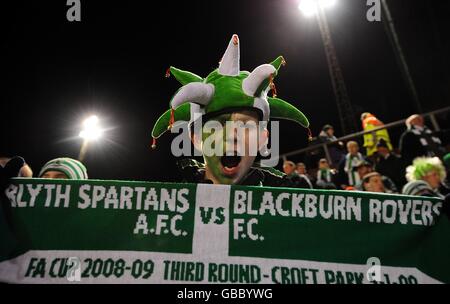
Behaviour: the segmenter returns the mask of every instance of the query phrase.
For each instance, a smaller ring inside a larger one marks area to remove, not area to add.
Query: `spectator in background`
[[[301,162],[300,162],[296,164],[296,172],[299,174],[307,175],[307,169],[305,164]]]
[[[406,176],[408,183],[403,188],[403,194],[409,195],[428,196],[443,198],[450,193],[448,186],[444,185],[444,183],[446,176],[446,171],[441,161],[438,157],[419,157],[414,160],[412,165],[408,166],[406,170]]]
[[[332,142],[336,142],[328,145],[329,152],[331,160],[332,163],[330,165],[336,168],[339,164],[339,163],[344,156],[345,154],[343,151],[344,144],[341,141],[337,142],[337,138],[334,134],[334,127],[328,124],[324,126],[323,126],[322,130],[318,136],[319,142],[323,143]]]
[[[442,158],[445,152],[440,139],[424,124],[424,120],[422,116],[416,114],[409,117],[406,121],[407,130],[401,135],[399,146],[401,154],[406,164],[410,165],[415,158],[423,156],[424,157],[437,157]]]
[[[447,177],[449,176],[450,170],[450,153],[446,154],[443,158],[443,162],[446,168]]]
[[[32,177],[32,172],[31,170],[22,157],[18,156],[12,157],[0,157],[0,192],[3,192],[7,188],[10,183],[11,178],[20,177]],[[0,196],[4,194],[0,193]]]
[[[1,156],[0,159],[0,166],[3,168],[7,167],[7,165],[12,159],[15,164],[16,160],[19,164],[20,163],[23,161],[23,164],[21,165],[16,177],[20,177],[31,178],[33,174],[32,170],[30,167],[22,158],[18,156],[10,157],[5,156]],[[12,165],[12,164],[13,163],[9,164]]]
[[[324,159],[320,159],[318,166],[317,177],[316,182],[316,186],[321,189],[336,189],[336,186],[334,182],[335,171],[331,169],[327,160],[328,159],[322,158]]]
[[[289,161],[285,161],[283,164],[283,172],[288,176],[295,175],[296,173],[295,171],[296,167],[294,163],[295,162]]]
[[[365,175],[374,171],[371,163],[365,160],[360,160],[354,165],[353,169],[358,177],[358,178],[360,182]],[[361,183],[359,182],[358,182],[357,185]]]
[[[381,174],[377,172],[372,172],[365,175],[362,180],[363,191],[381,193],[389,193],[389,191],[386,191]]]
[[[71,158],[59,158],[48,161],[42,168],[39,174],[39,178],[56,179],[74,179],[81,180],[88,179],[87,171],[85,166],[79,161]]]
[[[372,164],[365,160],[359,162],[354,166],[354,170],[355,170],[360,181],[355,185],[356,190],[364,191],[363,182],[363,178],[368,174],[374,172],[374,170]],[[380,174],[380,177],[384,185],[385,191],[385,192],[392,193],[396,193],[398,192],[397,187],[396,187],[394,182],[388,177]]]
[[[389,150],[392,151],[392,146],[389,135],[387,129],[382,129],[364,135],[364,145],[363,145],[366,149],[367,153],[366,154],[367,157],[371,158],[374,153],[375,153],[377,149],[376,145],[380,139],[384,139]],[[369,131],[380,127],[384,125],[381,121],[376,118],[373,114],[366,112],[361,115],[362,127],[364,131]]]
[[[355,141],[349,141],[347,144],[347,150],[348,152],[341,162],[339,166],[340,178],[340,184],[343,189],[347,188],[349,186],[355,186],[361,180],[354,170],[354,166],[361,161],[365,160],[363,156],[359,151],[359,144]]]
[[[323,126],[322,130],[319,135],[319,139],[320,138],[322,142],[330,142],[338,140],[334,134],[334,127],[328,124],[324,126]]]
[[[301,162],[300,162],[296,164],[296,173],[308,180],[311,185],[313,185],[313,179],[311,175],[308,172],[307,168],[305,164]]]
[[[296,171],[296,166],[294,162],[290,161],[285,161],[283,164],[283,170],[286,175],[286,179],[291,183],[292,183],[295,188],[299,188],[312,189],[313,187],[311,182],[307,176],[302,174],[298,174]]]
[[[404,174],[405,169],[405,165],[401,157],[397,155],[390,151],[386,142],[384,139],[380,139],[377,145],[377,154],[375,160],[375,171],[379,172],[382,175],[389,177],[396,185],[397,189],[401,189],[406,182]]]

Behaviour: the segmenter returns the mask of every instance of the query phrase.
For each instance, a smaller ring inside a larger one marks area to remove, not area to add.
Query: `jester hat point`
[[[190,72],[171,67],[167,70],[166,77],[173,75],[183,86],[175,93],[170,102],[170,109],[160,116],[153,128],[152,133],[153,140],[152,148],[156,148],[156,139],[166,132],[177,121],[186,121],[190,123],[202,116],[207,115],[211,117],[216,114],[243,109],[252,109],[257,111],[264,122],[273,119],[284,119],[294,121],[305,128],[309,128],[309,122],[305,115],[293,105],[281,99],[276,97],[276,90],[273,80],[277,75],[280,67],[286,63],[281,55],[269,64],[260,65],[251,72],[240,71],[240,42],[237,35],[233,35],[223,56],[218,68],[212,71],[205,79]],[[273,97],[267,97],[269,90],[273,90]]]

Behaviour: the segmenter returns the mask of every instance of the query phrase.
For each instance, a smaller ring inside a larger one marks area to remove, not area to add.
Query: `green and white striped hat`
[[[68,179],[78,179],[82,180],[84,179],[88,179],[87,170],[85,166],[79,161],[71,158],[58,158],[49,161],[44,165],[39,174],[39,177],[41,177],[48,171],[56,171],[64,173]]]
[[[433,192],[433,190],[429,185],[428,183],[422,180],[415,180],[417,181],[412,181],[408,183],[403,187],[402,192],[403,194],[408,195],[417,196],[421,196],[423,192]]]

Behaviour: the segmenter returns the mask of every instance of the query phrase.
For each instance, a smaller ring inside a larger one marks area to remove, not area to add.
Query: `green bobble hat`
[[[284,119],[296,122],[305,128],[309,128],[309,122],[305,115],[293,105],[276,97],[276,90],[273,80],[277,75],[280,66],[285,64],[284,58],[280,56],[269,64],[260,65],[251,72],[240,71],[240,42],[237,35],[233,35],[223,56],[218,68],[210,73],[205,79],[190,72],[171,67],[167,70],[166,77],[173,75],[183,86],[175,93],[170,102],[170,109],[160,116],[153,127],[152,134],[153,139],[152,148],[156,148],[156,139],[166,132],[176,121],[186,121],[190,123],[202,116],[206,115],[210,117],[216,114],[242,109],[254,109],[258,111],[263,121],[268,121],[272,119]],[[273,92],[273,97],[266,96],[271,88]]]
[[[71,158],[59,158],[51,160],[44,165],[39,174],[39,177],[42,177],[46,172],[51,171],[57,171],[65,174],[68,179],[77,179],[81,180],[88,179],[87,171],[85,166],[79,161]]]

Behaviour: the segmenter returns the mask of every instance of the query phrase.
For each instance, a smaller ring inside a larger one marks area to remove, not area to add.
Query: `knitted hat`
[[[381,174],[377,172],[371,172],[366,174],[365,174],[362,179],[363,184],[364,183],[368,183],[372,177],[377,176],[381,176]]]
[[[284,161],[283,165],[288,165],[294,167],[296,166],[294,162],[292,161]]]
[[[353,170],[357,171],[356,170],[359,168],[363,166],[373,167],[371,166],[373,165],[369,162],[365,160],[360,160],[358,161],[354,164],[353,169]]]
[[[403,187],[402,192],[403,194],[408,195],[415,196],[419,196],[423,194],[421,193],[427,192],[431,193],[433,191],[429,184],[424,181],[420,180],[415,180],[417,181],[412,181],[408,183]]]
[[[295,107],[283,100],[276,97],[276,91],[273,79],[277,76],[280,66],[285,64],[284,58],[280,56],[269,64],[263,64],[256,68],[252,72],[240,71],[240,42],[237,35],[233,35],[223,56],[218,68],[211,73],[205,79],[190,72],[171,67],[167,71],[166,77],[173,75],[183,86],[175,93],[170,102],[170,108],[156,122],[152,131],[153,142],[151,148],[156,148],[156,140],[171,127],[177,121],[187,121],[191,123],[195,120],[205,115],[209,117],[223,113],[246,109],[254,109],[260,114],[261,120],[267,121],[271,118],[277,118],[291,120],[308,129],[309,123],[305,115]],[[273,97],[268,97],[267,94],[270,88],[273,92]]]
[[[326,131],[325,132],[330,129],[334,129],[332,125],[327,124],[323,126],[322,131]]]
[[[42,177],[46,172],[51,171],[57,171],[65,174],[68,179],[77,179],[81,180],[88,179],[87,171],[85,166],[79,161],[71,158],[58,158],[48,161],[42,168],[39,174],[39,177]]]

